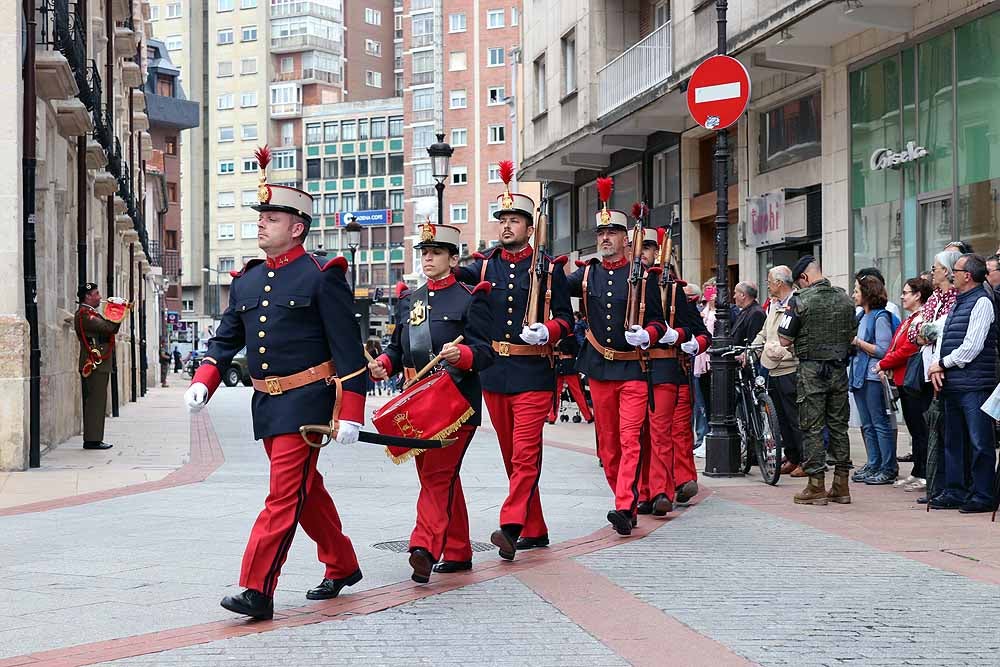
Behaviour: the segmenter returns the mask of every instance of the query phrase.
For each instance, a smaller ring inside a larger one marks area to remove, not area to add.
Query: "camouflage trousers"
[[[850,410],[848,396],[848,379],[845,365],[840,361],[822,361],[802,360],[799,367],[797,382],[797,400],[800,424],[803,436],[803,453],[802,468],[809,475],[822,474],[826,469],[827,452],[824,447],[823,428],[828,432],[829,458],[834,461],[836,470],[846,472],[852,467],[850,456],[850,445],[848,433]]]

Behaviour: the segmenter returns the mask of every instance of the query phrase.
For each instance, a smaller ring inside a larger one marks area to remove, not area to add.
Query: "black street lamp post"
[[[705,475],[718,477],[739,476],[743,474],[740,463],[740,440],[735,421],[735,390],[736,362],[733,355],[723,357],[720,352],[732,344],[731,336],[728,276],[728,179],[727,168],[729,153],[727,129],[717,131],[714,157],[717,199],[715,245],[717,268],[716,322],[711,357],[711,392],[710,431],[706,438],[706,454]],[[718,35],[718,55],[727,54],[727,0],[716,0]]]
[[[435,187],[437,195],[438,211],[438,223],[443,225],[444,221],[443,199],[445,184],[449,174],[449,161],[454,151],[452,147],[444,141],[444,132],[436,134],[437,142],[427,148],[427,152],[431,159],[432,165],[432,174],[436,182]]]
[[[352,299],[356,299],[356,280],[357,274],[356,253],[361,244],[362,226],[357,221],[355,217],[349,214],[346,218],[348,223],[345,225],[346,243],[351,255],[351,283]]]

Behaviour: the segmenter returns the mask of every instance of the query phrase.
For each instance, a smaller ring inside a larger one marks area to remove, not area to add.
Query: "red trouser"
[[[521,537],[541,537],[548,534],[541,507],[538,488],[542,462],[542,434],[545,418],[552,404],[553,394],[548,391],[531,391],[514,394],[502,394],[484,391],[483,395],[494,428],[497,434],[501,453],[509,480],[509,493],[501,508],[499,525],[521,525]]]
[[[427,549],[435,560],[467,561],[472,559],[468,514],[459,474],[462,462],[476,429],[474,426],[463,426],[454,435],[456,442],[445,448],[428,450],[416,457],[416,469],[421,486],[416,509],[416,524],[411,534],[409,546],[411,550],[417,547]]]
[[[688,482],[698,480],[694,455],[693,406],[690,385],[686,384],[678,385],[677,394],[677,401],[673,416],[673,482],[678,487]]]
[[[549,415],[549,421],[554,422],[557,418],[558,408],[561,401],[562,393],[564,386],[568,386],[571,396],[577,405],[583,420],[589,422],[593,420],[593,415],[587,403],[586,398],[581,385],[579,375],[575,373],[570,375],[558,375],[556,379],[556,386],[555,401],[552,405],[551,411]]]
[[[239,585],[273,596],[280,570],[289,550],[298,524],[317,545],[318,559],[326,565],[324,577],[334,579],[347,577],[359,568],[352,542],[342,531],[341,522],[332,499],[325,488],[322,476],[316,469],[319,450],[305,444],[299,432],[264,438],[264,447],[270,462],[270,488],[265,504],[254,525],[243,558]]]
[[[594,405],[598,438],[598,451],[609,485],[615,494],[615,509],[633,512],[639,500],[639,488],[641,469],[641,446],[639,440],[640,431],[647,414],[647,384],[643,381],[601,381],[590,379],[591,393]],[[655,411],[649,414],[651,429],[650,489],[665,489],[671,482],[671,465],[659,465],[658,461],[670,461],[672,456],[670,428],[676,394],[675,385],[662,384],[654,386]],[[673,486],[667,496],[673,498]]]

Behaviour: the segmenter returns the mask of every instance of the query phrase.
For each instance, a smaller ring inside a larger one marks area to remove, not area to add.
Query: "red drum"
[[[373,414],[373,423],[378,433],[405,437],[442,440],[455,433],[475,412],[458,389],[448,372],[439,372],[417,382]],[[422,453],[427,450],[387,446],[385,451],[395,464],[400,464]]]

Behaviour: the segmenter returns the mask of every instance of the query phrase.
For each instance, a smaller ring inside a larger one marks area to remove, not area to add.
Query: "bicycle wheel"
[[[757,461],[763,481],[770,485],[776,485],[780,477],[781,446],[780,431],[777,421],[775,408],[771,398],[766,393],[762,393],[758,399],[755,407],[757,411],[761,426],[761,438],[757,439],[756,444]]]
[[[742,400],[738,398],[738,403],[735,418],[740,441],[740,469],[743,474],[747,474],[750,470],[751,464],[749,452],[751,448],[750,446],[751,432],[745,411],[742,404]]]

